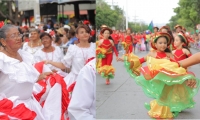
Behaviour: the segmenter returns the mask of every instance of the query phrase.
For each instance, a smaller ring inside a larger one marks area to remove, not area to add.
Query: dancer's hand
[[[116,58],[117,62],[119,59],[117,56]]]
[[[196,81],[192,79],[190,79],[186,81],[186,85],[192,88],[196,88]]]
[[[53,69],[52,72],[57,73],[55,72],[59,72],[57,70]]]
[[[124,59],[123,57],[119,58],[118,57],[118,61],[122,61],[123,63]]]
[[[49,60],[44,60],[44,63],[47,64],[51,64],[51,61]]]
[[[45,79],[46,77],[54,73],[50,72],[43,72],[45,73],[41,73],[39,76],[38,81]]]

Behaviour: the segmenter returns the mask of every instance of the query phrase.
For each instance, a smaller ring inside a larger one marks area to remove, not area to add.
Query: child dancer
[[[101,62],[102,59],[101,58],[99,59],[97,58],[96,68],[99,69],[101,66],[102,60]],[[98,46],[99,40],[103,39],[103,35],[101,34],[99,34],[98,39],[96,42],[96,46]],[[109,26],[103,25],[101,26],[101,30],[108,27]]]
[[[122,44],[126,53],[126,54],[131,53],[132,53],[133,47],[132,45],[133,43],[132,44],[133,40],[132,42],[131,30],[129,29],[126,30],[126,35],[124,40],[123,40]]]
[[[186,36],[183,32],[180,32],[180,34],[179,32],[175,38],[174,45],[176,48],[176,50],[172,51],[173,54],[176,61],[180,61],[181,60],[186,59],[186,58],[191,56],[191,53],[188,47],[189,42]]]
[[[170,47],[169,45],[170,50],[175,50],[174,42],[174,38],[172,32],[168,26],[162,26],[159,31],[162,32],[170,34],[172,38],[171,43]]]
[[[125,60],[125,64],[128,71],[135,79],[136,83],[142,87],[144,92],[148,97],[155,98],[155,100],[151,101],[150,104],[145,104],[145,107],[149,110],[148,115],[153,118],[163,119],[172,118],[178,115],[179,112],[187,108],[190,108],[194,106],[193,96],[196,94],[199,87],[199,83],[197,79],[192,75],[188,74],[184,68],[179,68],[178,64],[174,62],[170,62],[170,60],[165,59],[172,59],[173,57],[168,47],[171,42],[171,36],[167,33],[157,33],[157,35],[154,39],[151,45],[154,50],[148,54],[148,56],[140,59],[136,56],[132,54],[133,55],[125,55],[125,58],[121,58],[121,60]],[[187,81],[188,79],[192,80],[196,80],[197,86],[196,88],[187,85]],[[141,64],[147,60],[147,67],[141,67]],[[138,76],[141,72],[144,76]]]
[[[98,70],[98,71],[101,75],[102,77],[106,78],[106,83],[107,85],[111,83],[110,82],[109,79],[113,78],[114,73],[114,69],[111,64],[112,63],[113,55],[113,49],[115,53],[118,60],[118,53],[114,45],[114,43],[111,39],[110,35],[112,34],[112,30],[109,28],[105,28],[101,30],[101,34],[102,34],[104,38],[99,41],[97,51],[96,49],[96,53],[99,59],[102,59],[101,67]]]

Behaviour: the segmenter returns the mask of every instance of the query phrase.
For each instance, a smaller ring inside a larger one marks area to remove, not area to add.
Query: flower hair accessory
[[[4,22],[2,21],[0,21],[0,27],[1,29],[4,25]]]

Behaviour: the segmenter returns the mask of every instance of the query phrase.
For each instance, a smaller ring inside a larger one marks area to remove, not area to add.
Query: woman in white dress
[[[64,56],[63,53],[60,48],[56,46],[52,46],[52,38],[49,34],[44,32],[40,36],[41,42],[44,47],[43,48],[38,50],[35,54],[34,56],[35,60],[35,62],[39,62],[43,61],[48,60],[55,62],[61,62],[61,58],[62,60]],[[64,77],[68,74],[67,73],[61,70],[61,69],[51,65],[52,64],[48,64],[48,66],[53,72],[57,72],[59,74]]]
[[[23,49],[22,47],[23,50],[28,52],[33,55],[40,49],[44,48],[43,47],[41,43],[41,41],[39,37],[40,31],[37,29],[34,28],[30,29],[30,42],[25,42],[23,45]]]
[[[71,101],[68,108],[69,116],[70,120],[95,120],[96,116],[96,59],[93,59],[85,65],[81,70],[78,75],[76,85],[73,92]]]
[[[96,46],[96,44],[94,43],[89,43],[89,41],[88,41],[90,36],[89,32],[88,27],[84,25],[81,25],[77,27],[76,32],[76,36],[79,40],[79,43],[74,45],[70,45],[66,54],[62,60],[61,61],[61,62],[46,61],[46,64],[50,64],[61,69],[71,68],[71,70],[69,74],[64,79],[67,85],[67,88],[70,93],[72,92],[74,87],[77,76],[79,72],[84,66],[91,55],[88,54],[94,54],[91,56],[95,56]]]
[[[20,49],[22,44],[22,35],[21,35],[16,27],[12,25],[4,25],[0,30],[0,41],[4,48],[0,53],[0,103],[1,107],[0,108],[0,118],[2,117],[13,120],[11,119],[17,120],[15,119],[44,120],[48,120],[46,119],[45,119],[42,113],[42,108],[38,102],[32,97],[33,87],[34,83],[45,78],[49,73],[39,74],[36,70],[32,65],[33,63],[33,59],[32,55]]]

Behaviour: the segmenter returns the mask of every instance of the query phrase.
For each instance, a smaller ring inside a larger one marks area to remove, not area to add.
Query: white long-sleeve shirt
[[[91,61],[82,68],[78,75],[75,87],[74,88],[72,96],[68,109],[70,120],[95,120],[96,116],[96,95],[96,67],[95,62],[96,64],[96,59],[94,59]]]

